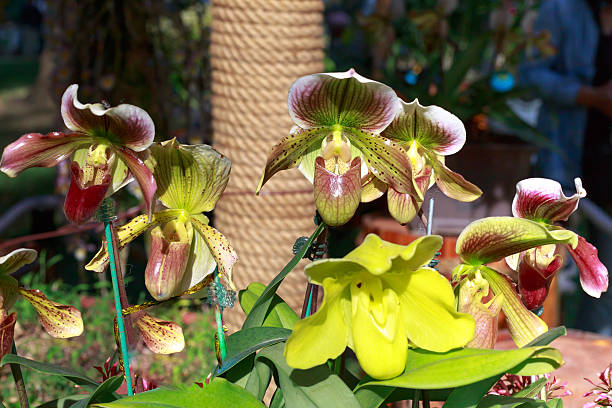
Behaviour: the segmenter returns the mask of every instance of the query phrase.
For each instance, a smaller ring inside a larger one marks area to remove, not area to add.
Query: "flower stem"
[[[16,387],[19,399],[20,407],[23,408],[29,408],[29,403],[20,365],[16,363],[9,363]],[[17,355],[17,351],[16,346],[13,340],[12,347],[12,353]]]
[[[411,407],[414,408],[419,408],[420,404],[421,396],[421,391],[420,389],[416,389],[415,392],[412,402]]]
[[[301,317],[303,319],[315,313],[318,307],[318,285],[314,285],[309,282],[306,289],[302,310]],[[311,259],[314,260],[323,258],[326,254],[328,233],[329,226],[325,226],[323,230],[314,243],[315,252]],[[321,252],[318,251],[319,248],[325,248],[325,251]]]

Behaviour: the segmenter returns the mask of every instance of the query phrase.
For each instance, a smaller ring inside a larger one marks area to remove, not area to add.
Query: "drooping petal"
[[[380,180],[392,187],[400,193],[408,193],[419,197],[419,192],[413,180],[411,164],[404,150],[396,143],[388,139],[373,133],[369,133],[357,130],[352,130],[346,135],[354,146],[361,151],[370,171]]]
[[[330,129],[321,128],[317,128],[309,130],[302,130],[295,127],[290,134],[282,139],[277,145],[273,147],[270,153],[263,173],[256,191],[257,195],[263,186],[273,175],[282,170],[285,170],[297,166],[304,155],[315,146],[319,146],[324,137],[330,133]]]
[[[231,164],[230,160],[219,153],[208,145],[182,145],[173,139],[153,146],[151,150],[154,163],[153,171],[158,184],[158,196],[164,205],[170,208],[181,208],[193,213],[198,213],[211,211],[224,190],[229,179]]]
[[[352,308],[352,320],[351,318],[353,348],[362,369],[373,378],[382,379],[392,378],[402,373],[405,367],[406,357],[408,345],[403,320],[400,315],[400,303],[396,293],[392,289],[383,289],[381,279],[362,276],[366,279],[359,279],[353,282],[350,287]]]
[[[598,252],[596,248],[582,237],[578,235],[578,244],[574,250],[568,244],[567,248],[577,266],[580,272],[580,279],[583,290],[592,297],[600,298],[602,292],[607,291],[608,285],[608,270],[601,262],[598,257]]]
[[[193,237],[193,242],[191,247],[190,254],[181,285],[181,292],[183,292],[203,281],[208,276],[213,273],[217,265],[214,257],[211,251],[203,237],[199,233],[195,233]]]
[[[325,168],[325,160],[321,157],[317,157],[315,164],[314,189],[314,196],[316,207],[323,220],[327,225],[334,226],[342,225],[351,219],[355,212],[359,204],[360,200],[361,176],[360,178],[361,166],[361,162],[360,158],[355,158],[351,163],[349,170],[343,174],[336,174],[329,171]]]
[[[19,286],[17,280],[8,274],[0,273],[0,318],[2,318],[2,312],[10,309],[15,303],[19,295],[17,290]]]
[[[557,245],[546,245],[530,249],[521,253],[517,267],[519,292],[523,302],[528,309],[533,310],[541,306],[546,298],[554,275],[562,266],[563,260],[557,249]]]
[[[391,123],[384,131],[382,135],[392,140],[407,144],[416,142],[425,149],[440,155],[450,155],[459,151],[465,143],[466,137],[466,131],[462,121],[456,116],[442,108],[434,105],[425,107],[421,105],[416,98],[413,102],[408,103],[401,101],[401,110]]]
[[[401,305],[401,316],[403,317],[408,339],[418,347],[437,352],[444,352],[457,347],[462,347],[474,337],[475,321],[469,314],[460,313],[455,310],[455,300],[452,288],[448,280],[432,268],[423,268],[412,271],[401,268],[401,272],[388,274],[382,276],[383,281],[398,294]]]
[[[447,196],[456,200],[464,202],[470,202],[475,200],[482,195],[482,190],[465,179],[464,177],[457,173],[452,171],[436,158],[432,158],[430,162],[434,169],[434,175],[438,188]]]
[[[387,191],[388,187],[387,185],[376,177],[368,170],[368,171],[365,177],[362,177],[361,184],[361,202],[365,203],[370,202],[380,197]],[[366,163],[362,162],[362,166]]]
[[[295,124],[305,129],[311,129],[323,126],[328,127],[339,125],[343,127],[361,129],[368,132],[381,132],[392,120],[399,108],[399,100],[393,90],[386,85],[363,77],[352,69],[346,72],[338,73],[323,73],[304,76],[295,81],[290,88],[288,98],[289,112]]]
[[[61,108],[61,114],[65,124],[70,130],[81,133],[106,139],[116,146],[124,146],[135,151],[142,151],[149,147],[153,141],[155,133],[154,123],[146,111],[134,105],[124,104],[115,107],[109,108],[100,103],[92,104],[83,104],[78,101],[77,96],[78,85],[74,84],[67,88],[62,97]]]
[[[201,216],[192,216],[191,220],[194,226],[204,239],[213,255],[214,258],[218,266],[219,272],[226,280],[231,289],[235,291],[235,286],[232,277],[232,270],[234,263],[238,260],[238,256],[226,237],[214,228],[209,226],[207,217]]]
[[[501,294],[505,297],[502,305],[502,309],[507,320],[510,333],[513,339],[518,347],[523,347],[531,341],[548,330],[547,324],[524,306],[512,284],[508,278],[494,270],[487,267],[481,267],[482,276],[487,280],[494,294]]]
[[[154,213],[150,219],[147,215],[140,215],[134,218],[126,224],[116,228],[117,239],[118,243],[118,250],[124,247],[134,239],[149,229],[177,218],[181,216],[189,216],[184,210],[164,210],[159,212]],[[104,239],[100,249],[97,253],[85,267],[88,271],[103,272],[108,264],[109,261],[108,257],[106,241]]]
[[[74,307],[69,305],[63,305],[50,300],[39,290],[27,290],[20,287],[19,292],[35,309],[39,316],[39,320],[50,336],[57,338],[69,338],[81,335],[83,331],[83,323],[80,311]]]
[[[0,257],[0,274],[10,274],[16,271],[23,266],[32,263],[36,259],[37,255],[37,251],[30,249],[24,248],[20,248],[15,250],[4,256]]]
[[[507,256],[542,245],[570,243],[574,247],[578,241],[577,235],[570,231],[540,224],[526,219],[509,217],[489,217],[473,221],[462,231],[458,238],[456,246],[456,252],[467,265],[481,265],[499,260]]]
[[[514,216],[524,218],[543,221],[549,223],[556,221],[565,221],[577,209],[579,200],[587,195],[582,185],[580,177],[575,179],[577,193],[567,198],[563,192],[560,183],[551,179],[539,178],[530,178],[518,182],[516,188],[517,191],[512,204],[512,211]]]
[[[112,172],[109,168],[101,178],[99,183],[84,185],[82,181],[84,177],[84,172],[77,162],[72,162],[70,169],[71,179],[68,193],[67,193],[64,205],[64,212],[68,220],[73,223],[80,224],[86,221],[94,215],[106,195],[112,180]]]
[[[146,345],[153,353],[160,354],[170,354],[179,352],[183,350],[185,345],[182,328],[176,323],[159,319],[145,313],[142,317],[138,318],[134,323],[140,331]]]
[[[190,222],[185,223],[178,220],[171,220],[163,226],[163,230],[160,226],[155,227],[151,232],[150,252],[145,272],[145,285],[150,294],[158,301],[167,299],[182,293],[181,284],[189,257],[193,236],[193,231]]]
[[[80,146],[90,144],[94,141],[91,137],[77,133],[72,133],[66,134],[59,132],[52,132],[45,135],[38,133],[30,133],[22,136],[14,142],[5,147],[0,163],[0,170],[10,177],[15,177],[23,170],[33,167],[51,167],[56,165],[70,156],[70,154]]]
[[[422,198],[415,197],[409,194],[402,194],[391,188],[388,189],[387,197],[388,207],[390,215],[394,218],[401,224],[405,224],[411,221],[415,217],[423,202]],[[417,187],[423,198],[429,186],[431,175],[431,169],[425,167],[423,173],[414,179]]]
[[[345,349],[348,343],[349,332],[344,314],[344,310],[347,303],[350,311],[350,297],[348,287],[348,282],[340,283],[331,277],[323,279],[324,297],[320,308],[312,315],[295,323],[293,331],[286,344],[284,353],[288,366],[300,369],[307,369],[325,363],[328,359],[338,357]]]
[[[8,314],[10,315],[3,316],[2,310],[0,310],[0,361],[3,356],[12,352],[12,347],[14,335],[14,329],[16,322],[17,315],[14,313]]]
[[[148,213],[150,214],[153,202],[153,197],[156,191],[157,187],[156,181],[152,173],[142,160],[129,150],[124,148],[114,148],[115,151],[119,156],[122,162],[127,166],[139,185],[143,195]]]

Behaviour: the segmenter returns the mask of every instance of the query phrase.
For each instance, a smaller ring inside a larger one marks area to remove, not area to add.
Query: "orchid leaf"
[[[87,407],[91,404],[96,403],[102,403],[114,401],[118,399],[118,395],[114,393],[121,386],[124,381],[124,376],[120,374],[109,378],[100,384],[91,394],[87,400],[81,400],[72,406],[76,408],[82,407]]]
[[[35,309],[39,316],[39,320],[45,329],[52,337],[59,338],[69,338],[79,336],[83,331],[83,323],[80,311],[72,306],[59,304],[50,300],[38,290],[28,290],[20,288],[19,292]]]
[[[361,195],[361,162],[360,158],[355,158],[352,162],[348,171],[342,174],[336,174],[330,171],[325,168],[325,162],[322,157],[318,157],[315,162],[314,189],[314,197],[316,206],[319,213],[324,222],[328,225],[333,226],[343,225],[351,219],[358,207]]]
[[[501,377],[504,373],[470,384],[455,388],[449,395],[444,404],[444,408],[476,408],[481,399],[485,395]]]
[[[176,323],[159,319],[145,313],[142,317],[138,318],[134,323],[139,330],[147,347],[153,352],[159,354],[170,354],[179,352],[183,350],[185,345],[182,328]]]
[[[558,338],[567,334],[567,330],[564,326],[560,326],[551,329],[529,342],[525,347],[544,346],[549,345],[553,341]]]
[[[480,265],[496,261],[513,254],[541,245],[567,243],[575,246],[578,240],[576,234],[566,230],[550,230],[545,226],[529,220],[510,217],[488,217],[473,222],[464,229],[458,238],[456,248],[456,252],[467,265]]]
[[[557,403],[557,399],[547,402],[540,400],[536,400],[529,398],[521,398],[512,396],[490,395],[486,395],[478,405],[478,408],[546,408],[561,407]],[[559,398],[558,401],[562,401]],[[553,403],[556,405],[551,405]]]
[[[267,327],[279,327],[288,329],[292,329],[296,322],[300,320],[298,316],[281,297],[275,294],[270,305],[270,310],[261,326]],[[246,289],[239,292],[239,303],[246,315],[249,315],[254,305],[265,289],[263,284],[256,282],[252,282]]]

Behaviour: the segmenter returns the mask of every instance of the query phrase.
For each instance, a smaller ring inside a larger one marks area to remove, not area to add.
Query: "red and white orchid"
[[[321,73],[302,77],[292,84],[288,97],[289,113],[295,124],[289,135],[282,139],[271,151],[257,191],[277,172],[298,166],[307,179],[313,183],[316,206],[325,223],[332,226],[344,224],[352,217],[361,201],[369,201],[370,184],[374,183],[391,186],[400,193],[418,195],[412,176],[410,162],[400,145],[379,134],[391,123],[400,107],[399,99],[391,88],[383,84],[363,77],[351,69],[347,72],[333,73]]]
[[[11,177],[15,177],[22,171],[31,167],[53,167],[71,155],[71,182],[64,206],[66,217],[72,222],[81,224],[93,215],[103,199],[118,190],[135,178],[139,184],[149,210],[156,187],[156,183],[150,170],[145,166],[140,153],[146,150],[153,142],[155,131],[153,122],[147,112],[136,106],[125,104],[110,108],[104,104],[83,104],[78,101],[77,96],[78,85],[70,85],[63,94],[61,104],[61,115],[69,132],[52,132],[45,135],[38,133],[27,133],[9,145],[4,150],[0,164],[0,170]]]
[[[586,193],[579,178],[575,179],[577,193],[569,197],[565,196],[559,183],[553,180],[542,178],[531,178],[517,182],[517,192],[513,200],[512,209],[514,216],[535,221],[550,228],[560,228],[553,223],[566,220],[577,209],[580,198],[586,197]],[[510,267],[518,272],[519,280],[519,290],[523,301],[528,308],[535,309],[542,305],[547,295],[552,279],[563,264],[558,245],[547,245],[537,247],[506,258],[506,262]],[[581,236],[577,236],[577,246],[564,245],[579,268],[581,285],[586,293],[597,298],[608,289],[608,271],[598,258],[597,249]]]

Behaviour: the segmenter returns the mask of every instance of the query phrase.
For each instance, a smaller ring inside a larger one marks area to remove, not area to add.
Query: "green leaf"
[[[252,327],[247,329],[243,329],[229,336],[226,343],[227,349],[227,353],[226,358],[222,365],[217,372],[217,375],[222,374],[257,350],[277,343],[286,341],[291,334],[291,330],[282,328],[272,327]]]
[[[436,353],[420,349],[412,349],[408,350],[406,369],[403,374],[392,379],[380,381],[371,381],[360,384],[357,388],[372,386],[387,386],[418,389],[440,389],[458,387],[466,385],[509,372],[521,375],[525,372],[530,372],[540,374],[554,370],[562,364],[560,353],[554,349],[547,347],[531,347],[511,350],[469,349],[458,349],[443,353]],[[553,354],[553,349],[557,354]],[[461,370],[456,369],[461,366]]]
[[[89,398],[89,395],[85,394],[76,394],[68,396],[49,401],[36,407],[39,408],[64,408],[73,407],[79,401],[84,400]]]
[[[249,393],[240,387],[220,378],[215,378],[210,384],[205,385],[203,389],[196,385],[190,387],[170,388],[162,388],[149,391],[108,403],[95,404],[94,407],[111,408],[137,408],[141,407],[154,408],[190,408],[213,407],[226,407],[259,408],[264,406],[261,402],[257,400]]]
[[[123,375],[117,375],[108,379],[101,384],[99,386],[90,396],[85,402],[83,406],[85,407],[93,403],[101,403],[114,401],[118,399],[118,396],[114,392],[120,387],[124,380]]]
[[[281,297],[275,294],[270,305],[269,311],[262,325],[262,326],[279,327],[288,329],[292,329],[295,323],[299,321],[299,317]],[[250,313],[259,296],[263,293],[265,286],[258,282],[252,282],[246,289],[239,292],[239,297],[240,305],[247,316]]]
[[[548,406],[544,401],[531,399],[527,398],[517,398],[509,396],[487,395],[482,400],[478,406],[478,408],[513,408],[517,407],[524,408],[544,408]]]
[[[548,379],[544,377],[531,384],[527,387],[513,394],[514,397],[533,398],[537,396],[541,389],[545,386]]]
[[[375,408],[380,407],[383,402],[393,393],[394,389],[393,387],[377,386],[371,386],[373,387],[359,388],[355,393],[355,397],[359,403],[362,408]]]
[[[449,396],[444,405],[445,408],[475,408],[482,398],[501,377],[504,373],[467,385],[455,388]]]
[[[277,388],[277,389],[274,393],[271,401],[269,407],[272,408],[282,408],[286,407],[284,397],[281,388]]]
[[[564,326],[558,326],[560,327],[553,328],[544,333],[533,340],[526,345],[526,347],[540,346],[544,346],[549,344],[553,341],[559,337],[566,335],[567,331]]]
[[[36,370],[45,374],[61,376],[87,389],[94,390],[98,388],[99,384],[95,380],[91,379],[80,373],[71,369],[58,366],[52,364],[44,363],[32,360],[13,354],[6,354],[0,362],[0,367],[9,364],[17,364]]]
[[[302,248],[291,260],[283,269],[267,286],[255,303],[247,317],[243,325],[243,329],[253,327],[262,326],[274,298],[276,291],[284,279],[293,269],[304,256],[308,250],[310,246],[323,230],[327,226],[321,222]]]
[[[256,360],[253,369],[250,374],[245,385],[245,389],[255,396],[258,400],[262,400],[269,385],[272,377],[272,370],[268,364],[264,361]]]
[[[484,35],[482,36],[471,40],[467,49],[455,56],[454,62],[448,71],[444,73],[443,90],[446,94],[450,95],[454,93],[458,93],[459,86],[465,77],[471,67],[476,65],[477,61],[480,61],[482,57],[482,51],[485,45],[488,40],[488,36]]]
[[[288,366],[283,355],[284,344],[276,344],[261,351],[258,355],[258,359],[267,359],[275,366],[286,405],[292,408],[340,407],[347,408],[360,408],[359,403],[351,391],[338,376],[331,374],[327,363],[307,370],[294,369]]]

